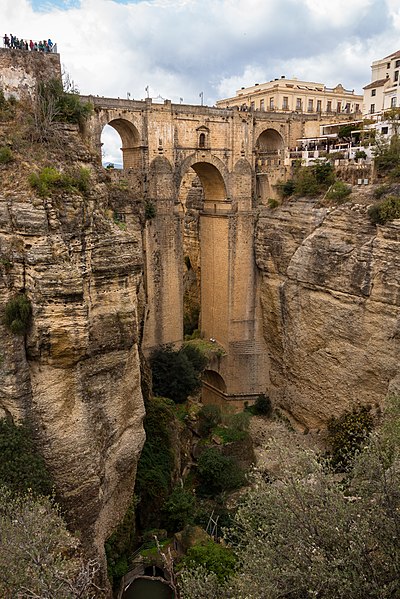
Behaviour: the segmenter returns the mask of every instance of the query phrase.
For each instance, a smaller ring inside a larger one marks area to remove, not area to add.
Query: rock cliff
[[[400,220],[378,227],[370,223],[365,205],[349,203],[335,208],[318,207],[317,201],[297,200],[273,210],[264,209],[260,216],[256,233],[256,261],[261,273],[261,294],[264,334],[271,361],[271,395],[275,402],[304,428],[317,429],[324,425],[330,416],[336,416],[357,404],[379,405],[388,392],[400,389]]]
[[[15,126],[1,125],[0,142],[11,144],[14,160],[0,167],[0,313],[2,317],[7,302],[17,293],[24,291],[32,303],[32,322],[26,336],[15,336],[0,322],[2,341],[0,371],[0,415],[11,417],[16,421],[27,419],[32,423],[41,450],[56,482],[56,487],[71,526],[79,531],[86,550],[104,559],[103,543],[117,525],[131,500],[138,458],[144,439],[142,423],[144,412],[140,383],[139,337],[140,333],[140,297],[143,263],[140,210],[128,192],[112,184],[82,142],[76,125],[58,126],[50,146],[31,145],[15,134]],[[28,183],[29,175],[44,166],[50,166],[63,171],[85,167],[90,173],[88,192],[82,193],[75,189],[57,190],[42,198]]]

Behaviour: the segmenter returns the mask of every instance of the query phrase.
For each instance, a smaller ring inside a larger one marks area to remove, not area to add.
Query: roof
[[[390,58],[391,59],[396,58],[400,58],[400,50],[397,51],[383,58],[382,60],[386,60]]]
[[[382,79],[372,82],[364,87],[363,88],[364,90],[374,88],[380,87],[384,85],[388,81],[387,77],[386,79]]]

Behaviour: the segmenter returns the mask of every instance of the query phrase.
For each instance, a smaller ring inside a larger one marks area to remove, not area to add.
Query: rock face
[[[318,208],[314,201],[298,200],[274,210],[266,210],[260,215],[256,235],[256,260],[261,273],[261,293],[264,333],[271,360],[271,398],[303,427],[317,429],[324,425],[330,416],[336,416],[358,404],[379,405],[387,394],[400,388],[400,220],[377,227],[369,222],[366,206],[348,204],[334,208]]]
[[[86,550],[104,559],[104,541],[112,532],[125,512],[132,497],[137,461],[145,438],[142,423],[144,411],[140,382],[139,336],[140,332],[139,297],[142,281],[142,236],[137,205],[128,194],[112,186],[103,171],[98,169],[73,126],[59,130],[61,151],[52,155],[52,165],[62,169],[85,167],[90,170],[90,188],[88,193],[58,190],[41,199],[28,185],[28,174],[38,167],[24,154],[24,162],[15,161],[0,168],[1,187],[0,198],[0,314],[3,315],[7,300],[23,290],[32,302],[32,324],[26,336],[15,336],[0,323],[2,339],[0,374],[0,413],[16,420],[28,419],[32,423],[42,452],[56,482],[56,487],[72,529],[78,529]],[[120,225],[121,214],[127,222]]]

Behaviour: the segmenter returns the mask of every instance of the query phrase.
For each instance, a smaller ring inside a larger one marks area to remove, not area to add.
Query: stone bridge
[[[305,135],[306,115],[253,112],[174,104],[167,100],[162,104],[153,103],[151,98],[141,101],[88,97],[82,98],[93,103],[94,111],[85,133],[101,159],[101,135],[105,125],[111,125],[121,136],[124,169],[114,174],[126,180],[136,197],[144,201],[149,210],[155,209],[155,216],[147,221],[145,232],[147,312],[144,329],[144,349],[148,351],[160,344],[181,342],[183,338],[183,301],[188,279],[193,278],[192,292],[200,304],[200,330],[204,338],[214,340],[219,350],[205,374],[203,392],[203,401],[227,400],[240,404],[269,389],[268,358],[262,334],[262,326],[258,296],[258,281],[254,255],[254,228],[258,207],[274,195],[274,183],[285,176],[289,164],[287,148],[296,146],[296,140]]]

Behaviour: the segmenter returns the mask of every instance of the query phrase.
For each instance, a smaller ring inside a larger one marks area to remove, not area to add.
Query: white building
[[[376,115],[387,109],[400,107],[400,89],[399,84],[400,62],[400,51],[397,51],[392,54],[382,59],[374,61],[371,66],[371,82],[364,87],[363,115]]]

